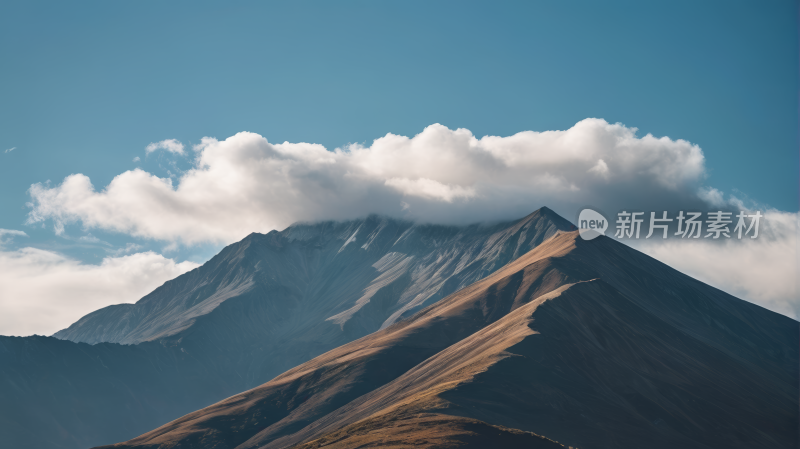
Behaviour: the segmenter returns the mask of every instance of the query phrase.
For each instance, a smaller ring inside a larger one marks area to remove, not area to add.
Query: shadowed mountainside
[[[226,248],[201,267],[164,284],[137,303],[113,306],[96,311],[55,335],[60,339],[44,337],[0,337],[0,440],[16,448],[81,448],[128,439],[194,410],[263,383],[285,371],[316,356],[390,324],[491,273],[571,224],[545,207],[520,220],[490,225],[454,226],[421,225],[375,216],[343,223],[296,224],[283,231],[252,235]]]
[[[793,448],[798,446],[798,322],[733,297],[682,274],[622,244],[604,237],[588,242],[563,232],[486,278],[422,310],[413,317],[324,354],[277,377],[270,382],[183,417],[114,448],[203,448],[354,447],[408,446],[412,442],[431,447],[499,445],[502,438],[528,438],[518,446],[553,443],[537,435],[579,448]]]
[[[109,342],[131,344],[174,336],[200,325],[198,318],[211,314],[228,300],[264,302],[264,297],[271,296],[268,310],[258,310],[272,330],[312,325],[339,329],[346,334],[362,336],[388,325],[439,299],[484,277],[528,251],[560,230],[575,229],[570,223],[545,207],[520,220],[492,225],[451,226],[425,225],[375,216],[363,220],[292,225],[284,231],[250,235],[242,241],[227,247],[203,266],[166,283],[134,304],[113,305],[86,315],[68,328],[53,334],[56,338],[88,343]]]

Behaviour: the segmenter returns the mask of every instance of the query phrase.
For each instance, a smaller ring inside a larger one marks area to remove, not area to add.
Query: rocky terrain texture
[[[612,448],[797,448],[798,439],[799,322],[723,293],[607,237],[583,242],[575,232],[559,232],[489,276],[450,295],[405,319],[305,362],[262,385],[189,414],[124,443],[109,448],[232,448],[335,447],[545,447]]]

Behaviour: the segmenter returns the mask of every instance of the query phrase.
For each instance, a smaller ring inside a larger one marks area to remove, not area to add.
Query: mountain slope
[[[188,415],[114,448],[196,447],[231,448],[286,447],[302,443],[310,447],[360,447],[421,438],[431,445],[462,444],[446,438],[465,420],[476,425],[531,432],[571,446],[586,448],[678,447],[697,448],[788,448],[797,446],[798,399],[798,323],[709,287],[607,237],[585,242],[574,232],[557,235],[492,275],[417,313],[414,317],[315,358],[254,389]],[[422,426],[418,420],[439,423]]]
[[[570,223],[545,207],[520,220],[492,225],[453,226],[423,225],[376,216],[362,220],[293,225],[281,232],[273,231],[266,235],[252,234],[240,242],[227,247],[206,264],[163,285],[136,303],[110,306],[87,315],[66,329],[54,334],[56,338],[88,343],[109,342],[132,344],[172,336],[195,326],[198,318],[212,313],[228,300],[251,301],[270,300],[274,305],[267,312],[273,326],[300,311],[302,321],[317,324],[316,319],[354,335],[364,335],[482,278],[528,251],[558,231],[572,229]]]
[[[262,383],[303,362],[391,323],[467,284],[489,274],[570,224],[545,208],[522,219],[506,223],[457,227],[421,225],[378,217],[342,223],[297,224],[281,232],[252,235],[228,247],[203,266],[165,284],[134,305],[112,306],[90,314],[57,335],[61,340],[46,337],[0,338],[0,440],[19,448],[81,448],[128,439],[189,412]]]
[[[490,447],[536,449],[566,449],[563,445],[536,434],[502,427],[489,425],[484,422],[447,415],[431,413],[403,414],[390,413],[364,420],[306,444],[299,446],[305,448],[360,448],[369,447],[392,448],[447,448],[468,447],[483,448]]]

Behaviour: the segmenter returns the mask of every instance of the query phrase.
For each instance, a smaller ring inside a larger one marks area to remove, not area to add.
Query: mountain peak
[[[570,223],[547,208],[542,208],[521,219],[487,225],[452,226],[424,224],[373,214],[360,219],[344,221],[297,222],[282,231],[250,234],[239,242],[229,245],[201,267],[166,283],[133,305],[113,306],[93,312],[53,336],[78,342],[115,342],[129,344],[175,336],[208,321],[200,318],[210,314],[227,301],[246,302],[283,301],[310,307],[322,315],[315,318],[325,326],[338,325],[340,335],[361,336],[401,319],[452,292],[484,277],[559,232],[569,229]],[[289,317],[293,313],[287,309],[275,315]],[[387,294],[386,285],[391,285],[395,293]]]
[[[433,446],[446,446],[449,436],[465,434],[453,423],[471,420],[473,426],[490,428],[497,438],[508,438],[503,429],[515,429],[528,435],[520,447],[551,441],[575,447],[721,448],[796,447],[798,376],[797,322],[733,297],[682,274],[609,237],[583,241],[576,232],[557,231],[539,245],[488,276],[423,309],[407,319],[299,365],[263,385],[197,411],[116,447],[133,449],[164,445],[226,444],[242,448],[319,447],[333,442],[336,447],[351,448],[378,445],[395,432]],[[421,417],[437,422],[426,427],[416,424]]]

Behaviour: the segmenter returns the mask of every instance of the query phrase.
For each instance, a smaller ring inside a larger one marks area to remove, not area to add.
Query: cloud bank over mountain
[[[435,123],[412,138],[389,134],[366,146],[356,144],[330,151],[320,145],[304,143],[271,144],[261,135],[242,132],[222,141],[206,137],[195,148],[194,166],[174,182],[136,168],[119,175],[99,192],[86,176],[74,173],[57,186],[32,185],[30,222],[53,221],[57,230],[67,223],[81,222],[85,227],[121,232],[146,238],[187,243],[237,241],[251,232],[279,229],[299,220],[342,219],[378,213],[430,222],[459,223],[519,217],[546,204],[569,219],[584,205],[610,210],[621,207],[697,207],[706,202],[698,195],[706,174],[702,149],[686,141],[636,135],[636,129],[587,118],[566,131],[523,132],[507,137],[486,136],[478,139],[467,129],[451,130]],[[169,141],[172,147],[179,148],[178,141]]]
[[[272,143],[258,134],[243,132],[222,140],[206,137],[189,152],[174,138],[147,146],[146,153],[159,150],[191,158],[191,168],[176,179],[154,175],[139,168],[121,173],[99,191],[84,174],[69,175],[59,185],[35,184],[30,187],[29,224],[51,224],[57,234],[69,223],[143,238],[187,245],[236,242],[253,231],[264,233],[300,221],[348,219],[376,213],[424,222],[461,223],[519,218],[544,205],[573,221],[584,206],[600,211],[613,221],[618,211],[707,210],[747,208],[740,201],[706,185],[707,171],[700,146],[680,139],[637,135],[637,129],[592,118],[583,120],[567,130],[538,132],[524,131],[508,137],[486,136],[479,138],[466,129],[452,130],[435,123],[413,137],[388,134],[367,145],[354,144],[332,150],[312,143]],[[754,241],[732,240],[724,242],[642,240],[631,244],[676,268],[725,291],[795,318],[800,310],[795,281],[797,214],[762,207],[761,237]],[[138,288],[125,290],[127,299],[147,292]],[[186,269],[174,264],[166,272],[173,277]],[[7,278],[9,288],[17,288],[18,281]],[[31,303],[47,304],[49,300],[30,299]],[[3,260],[23,257],[6,253]],[[135,285],[133,273],[124,282]],[[62,265],[80,271],[73,262]],[[94,266],[95,270],[109,270],[104,266]]]

